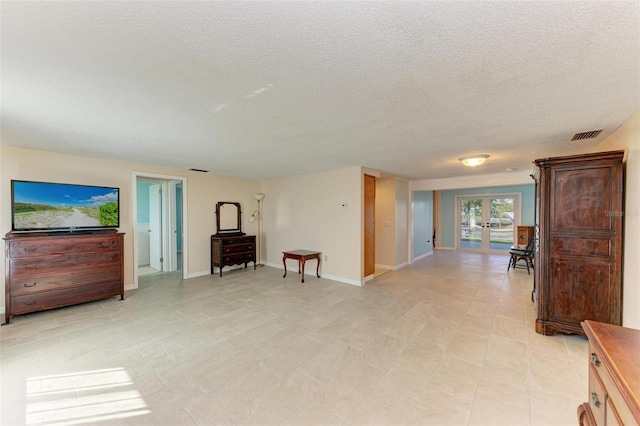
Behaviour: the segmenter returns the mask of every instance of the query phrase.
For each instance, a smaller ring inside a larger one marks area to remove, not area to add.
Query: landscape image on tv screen
[[[25,181],[12,181],[12,208],[13,230],[36,230],[59,229],[92,228],[110,228],[119,226],[119,193],[118,188],[101,187],[94,186]]]

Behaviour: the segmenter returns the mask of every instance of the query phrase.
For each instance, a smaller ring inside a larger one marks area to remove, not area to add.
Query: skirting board
[[[382,269],[391,270],[395,271],[404,267],[408,265],[408,262],[403,262],[403,263],[398,265],[392,266],[379,264],[375,264],[375,267],[378,268]]]
[[[323,278],[348,284],[353,285],[360,286],[364,285],[364,280],[362,282],[342,277],[325,274],[321,272],[321,278]],[[316,276],[316,271],[315,264],[312,264],[310,268],[308,269],[305,268],[305,275]],[[266,263],[267,266],[273,267],[284,271],[283,265],[278,263]],[[288,274],[293,273],[297,274],[297,271],[295,271],[295,268],[291,268],[287,267]]]
[[[426,253],[417,257],[412,260],[412,262],[415,262],[422,259],[427,257],[433,255],[433,251]]]

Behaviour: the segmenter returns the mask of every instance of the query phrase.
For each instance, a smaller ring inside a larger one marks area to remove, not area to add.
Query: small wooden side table
[[[317,265],[316,274],[319,279],[320,277],[319,272],[319,268],[321,260],[321,252],[307,250],[297,249],[299,250],[285,251],[283,252],[283,256],[284,272],[283,279],[287,274],[286,260],[291,259],[298,260],[299,265],[299,269],[298,273],[301,274],[301,282],[304,283],[304,273],[306,260],[313,259],[317,259]]]

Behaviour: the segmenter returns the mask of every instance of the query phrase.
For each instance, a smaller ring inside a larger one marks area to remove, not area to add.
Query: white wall
[[[640,110],[634,113],[626,122],[596,148],[595,152],[623,149],[627,150],[626,161],[625,192],[624,232],[623,301],[623,326],[640,329]]]
[[[363,241],[363,171],[360,166],[343,169],[263,181],[262,190],[265,194],[263,202],[263,247],[267,265],[283,269],[282,258],[282,251],[301,249],[322,251],[321,276],[339,281],[358,285],[362,285]],[[306,270],[308,274],[315,273],[315,261],[309,261]],[[288,269],[297,272],[297,263],[288,260]],[[347,208],[341,207],[346,202]]]
[[[377,267],[385,269],[398,269],[406,265],[409,260],[409,182],[395,177],[385,177],[376,180],[376,208],[375,241],[376,251],[375,262]]]
[[[395,265],[396,269],[405,266],[409,261],[409,182],[401,179],[396,178],[395,181]]]

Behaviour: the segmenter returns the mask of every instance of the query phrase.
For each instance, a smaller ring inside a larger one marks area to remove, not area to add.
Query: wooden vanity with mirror
[[[222,269],[226,266],[240,265],[243,264],[247,267],[249,262],[253,262],[255,270],[256,268],[256,236],[249,236],[242,232],[242,212],[240,203],[236,202],[218,202],[216,206],[216,221],[217,233],[211,236],[211,274],[215,274],[215,267],[219,268],[220,277],[222,274]]]

